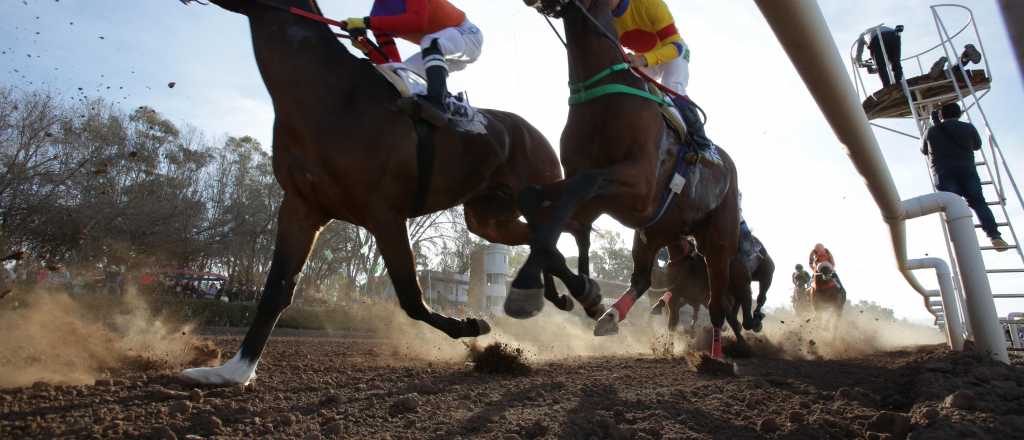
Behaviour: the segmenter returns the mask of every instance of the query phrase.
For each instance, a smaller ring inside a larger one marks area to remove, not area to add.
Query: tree
[[[628,283],[633,270],[631,250],[627,248],[620,234],[611,230],[596,230],[591,255],[591,272],[595,278]]]

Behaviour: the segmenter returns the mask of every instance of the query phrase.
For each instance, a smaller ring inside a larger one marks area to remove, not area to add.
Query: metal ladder
[[[980,246],[995,299],[1024,298],[1024,251],[1007,206],[1015,202],[1018,210],[1024,209],[1024,199],[981,105],[981,100],[990,90],[988,84],[979,91],[965,68],[952,68],[960,58],[954,39],[973,28],[975,41],[983,57],[986,75],[990,78],[991,72],[973,13],[969,8],[959,5],[937,5],[930,7],[941,43],[920,53],[903,59],[904,64],[915,61],[921,75],[926,73],[921,58],[944,55],[949,61],[944,68],[944,78],[910,86],[905,77],[899,83],[918,131],[917,136],[872,122],[873,126],[920,140],[932,125],[931,112],[950,102],[956,102],[960,104],[968,121],[982,129],[988,144],[980,150],[980,159],[975,160],[983,190],[993,189],[985,192],[986,204],[1000,208],[993,209],[997,224],[1011,248],[1003,253],[1014,251],[1017,257],[1011,267],[1001,267],[995,264],[997,259],[996,248],[987,244]],[[942,221],[942,229],[960,305],[959,309],[965,322],[969,319],[963,311],[965,303],[959,268],[945,221]],[[950,34],[939,11],[951,9],[965,10],[970,18],[962,28]],[[922,92],[925,88],[934,91],[937,87],[949,88],[945,93],[925,97]],[[863,97],[869,94],[855,65],[854,72]],[[1006,284],[1019,291],[1002,291]],[[933,189],[937,183],[929,170]],[[1004,264],[1008,258],[997,257]],[[976,223],[975,228],[980,230],[981,225]]]

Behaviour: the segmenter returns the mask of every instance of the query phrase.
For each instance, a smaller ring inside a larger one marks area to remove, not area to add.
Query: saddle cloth
[[[426,80],[403,63],[388,63],[375,66],[380,73],[391,83],[403,98],[420,97],[427,95],[427,84]],[[464,95],[460,93],[459,95],[448,95],[446,99],[447,114],[453,126],[458,130],[481,134],[485,134],[487,122],[486,115],[470,105]]]

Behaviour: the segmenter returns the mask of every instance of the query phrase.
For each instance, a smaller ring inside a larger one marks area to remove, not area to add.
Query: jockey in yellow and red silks
[[[689,79],[690,50],[678,31],[675,21],[666,3],[662,0],[619,0],[612,13],[620,42],[626,48],[632,51],[628,56],[631,65],[642,69],[650,76],[682,96],[672,98],[679,110],[698,148],[703,151],[709,150],[713,144],[705,134],[702,122],[686,91]]]
[[[421,47],[421,52],[410,57],[404,61],[407,66],[427,79],[428,87],[427,97],[429,102],[443,111],[447,88],[446,82],[449,70],[459,71],[478,59],[482,51],[483,39],[481,31],[467,19],[464,12],[446,0],[375,0],[369,16],[350,18],[344,22],[349,31],[370,30],[388,58],[371,51],[366,51],[375,63],[402,62],[394,39],[399,38],[413,43]]]

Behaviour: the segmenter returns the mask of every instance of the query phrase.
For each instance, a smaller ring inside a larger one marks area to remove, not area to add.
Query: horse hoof
[[[553,302],[557,308],[563,311],[568,312],[572,311],[574,308],[574,301],[569,297],[565,295],[560,295],[557,300],[558,301]]]
[[[491,327],[485,320],[479,319],[471,318],[468,323],[471,328],[475,328],[474,334],[469,337],[474,337],[486,335],[491,332]]]
[[[657,316],[663,315],[662,314],[665,304],[662,302],[658,302],[655,306],[651,308],[650,313],[650,315]]]
[[[206,368],[208,367],[186,369],[181,373],[181,377],[186,381],[198,384],[209,385],[247,385],[255,376],[256,363],[248,361],[242,360],[239,353],[232,358],[220,367]]]
[[[543,308],[544,302],[544,288],[526,289],[520,289],[511,287],[504,303],[504,310],[507,316],[517,319],[529,319],[539,314]]]
[[[594,336],[609,336],[618,334],[619,329],[617,312],[615,313],[614,309],[607,310],[596,323],[594,331]]]
[[[606,308],[602,303],[602,298],[600,294],[600,287],[596,282],[589,278],[586,278],[586,287],[584,293],[579,297],[579,301],[583,307],[587,315],[593,320],[597,320],[606,313]]]

